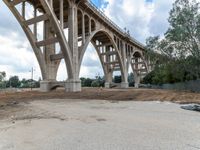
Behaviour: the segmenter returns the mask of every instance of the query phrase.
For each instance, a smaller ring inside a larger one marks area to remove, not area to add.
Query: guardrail
[[[115,23],[109,18],[105,15],[105,13],[98,8],[91,0],[87,0],[87,2],[86,2],[90,8],[91,9],[96,12],[99,14],[97,15],[100,15],[109,25],[114,26],[115,29],[121,34],[125,37],[127,38],[132,42],[138,45],[139,45],[139,46],[144,48],[144,45],[138,41],[134,38],[129,35],[128,33],[123,30]]]

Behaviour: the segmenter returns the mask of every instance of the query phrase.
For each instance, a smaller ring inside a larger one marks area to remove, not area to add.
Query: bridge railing
[[[112,26],[114,26],[115,29],[121,34],[125,37],[127,38],[132,42],[140,46],[140,47],[144,47],[145,46],[134,38],[129,35],[128,33],[123,30],[115,23],[109,18],[105,15],[105,13],[101,10],[90,0],[88,0],[87,3],[90,8],[91,9],[96,12],[99,14],[97,15],[100,15],[106,22]]]

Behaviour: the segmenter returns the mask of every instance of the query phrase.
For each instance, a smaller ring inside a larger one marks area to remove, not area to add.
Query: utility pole
[[[33,71],[34,71],[32,66],[31,73],[31,92],[32,90],[33,86],[32,88],[33,80]]]

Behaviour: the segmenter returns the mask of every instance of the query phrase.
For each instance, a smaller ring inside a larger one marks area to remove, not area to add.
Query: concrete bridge
[[[141,79],[150,69],[148,63],[145,59],[144,54],[144,46],[129,35],[129,33],[121,29],[101,12],[93,3],[87,0],[3,0],[22,27],[30,43],[37,58],[40,67],[43,80],[40,84],[42,91],[49,91],[58,86],[64,86],[67,91],[81,91],[81,83],[79,77],[82,60],[89,43],[92,43],[98,54],[104,73],[106,82],[104,86],[108,88],[111,86],[113,73],[115,71],[120,71],[122,78],[121,88],[128,88],[128,69],[131,64],[135,80],[135,86],[137,87]],[[57,73],[60,63],[64,58],[67,70],[68,78],[65,82],[60,83],[56,81]]]

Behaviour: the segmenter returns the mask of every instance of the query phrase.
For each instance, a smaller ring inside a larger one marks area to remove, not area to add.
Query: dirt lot
[[[150,89],[136,89],[132,88],[128,89],[112,89],[90,88],[84,88],[83,87],[82,92],[76,92],[74,93],[70,92],[66,93],[63,89],[59,89],[48,93],[44,93],[37,91],[33,91],[11,92],[0,92],[0,107],[2,107],[6,105],[12,105],[19,102],[26,102],[34,100],[59,99],[85,99],[90,100],[97,99],[102,100],[129,101],[167,101],[184,104],[191,103],[195,103],[200,104],[200,93],[185,92],[175,91],[166,90]]]
[[[124,101],[89,100],[59,99],[47,99],[45,100],[41,100],[29,101],[27,104],[22,102],[15,106],[16,107],[8,106],[13,109],[6,109],[9,115],[5,118],[0,119],[0,150],[196,150],[200,149],[200,136],[199,132],[200,126],[200,112],[188,111],[180,108],[180,105],[168,102],[146,102]],[[2,114],[0,108],[0,115]]]
[[[82,92],[72,93],[67,93],[62,89],[47,93],[42,93],[37,91],[9,92],[0,92],[0,150],[53,150],[57,149],[62,150],[70,149],[77,150],[120,150],[122,149],[131,150],[135,149],[140,150],[169,150],[173,149],[180,150],[193,150],[200,149],[200,137],[199,133],[200,125],[200,116],[199,112],[185,110],[180,108],[181,105],[167,102],[156,102],[159,101],[168,101],[178,103],[200,103],[200,94],[196,93],[160,90],[138,89],[112,89],[84,88]],[[143,101],[157,101],[155,102],[141,102]]]

